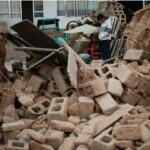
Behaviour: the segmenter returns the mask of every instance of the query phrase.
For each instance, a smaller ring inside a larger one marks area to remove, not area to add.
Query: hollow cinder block
[[[57,98],[53,98],[47,114],[48,122],[50,124],[52,120],[60,120],[65,121],[67,118],[67,104],[68,98],[66,97],[61,97]]]
[[[45,111],[46,111],[44,106],[38,103],[37,103],[33,105],[28,108],[25,114],[25,117],[29,119],[34,119],[41,115],[45,113]]]
[[[22,142],[14,140],[9,140],[7,144],[7,150],[29,150],[29,144],[27,143]]]
[[[102,136],[97,136],[93,141],[92,146],[92,150],[100,150],[98,149],[103,150],[115,150],[115,142],[114,138],[110,135],[109,134],[105,134]]]

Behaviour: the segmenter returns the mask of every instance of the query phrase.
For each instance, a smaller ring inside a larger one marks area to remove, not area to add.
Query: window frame
[[[44,17],[44,5],[43,2],[45,1],[41,0],[40,1],[42,1],[42,8],[43,10],[41,11],[36,11],[35,8],[35,1],[39,1],[38,0],[33,0],[33,18],[41,18],[41,17],[36,17],[35,14],[36,13],[42,13],[42,18],[43,17]]]
[[[59,12],[59,3],[61,0],[57,0],[57,16],[62,16],[71,17],[78,17],[76,16],[82,17],[89,13],[90,12],[88,6],[89,8],[89,4],[88,3],[92,0],[84,0],[85,2],[85,7],[86,11],[85,9],[85,14],[82,15],[78,12],[80,11],[79,6],[79,5],[81,1],[79,0],[72,0],[73,3],[74,1],[74,4],[75,2],[74,7],[72,11],[74,11],[74,14],[71,16],[72,15],[68,15],[68,11],[67,6],[67,0],[64,0],[63,1],[64,1],[64,14],[66,15],[60,15]],[[98,0],[94,0],[95,3],[96,1],[96,6],[98,4]],[[68,0],[69,1],[71,1],[71,0]],[[96,8],[95,9],[96,11]]]
[[[6,12],[0,12],[0,15],[7,14],[8,14],[8,17],[6,18],[2,18],[5,19],[21,19],[22,17],[22,11],[21,0],[13,0],[14,1],[19,1],[20,3],[19,2],[20,11],[16,12],[13,12],[11,9],[11,4],[12,0],[8,0],[5,1],[8,3],[8,11]],[[20,14],[20,17],[15,18],[11,16],[13,15],[11,14]],[[4,1],[6,0],[4,0],[2,0]]]

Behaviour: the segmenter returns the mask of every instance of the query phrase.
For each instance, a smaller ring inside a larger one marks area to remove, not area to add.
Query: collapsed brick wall
[[[125,32],[125,33],[127,37],[126,47],[127,51],[129,49],[142,49],[148,51],[150,51],[150,16],[149,18],[150,14],[150,5],[146,5],[148,6],[144,9],[142,9],[136,12],[132,20],[129,24]]]

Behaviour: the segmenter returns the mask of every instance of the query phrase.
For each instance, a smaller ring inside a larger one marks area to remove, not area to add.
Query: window
[[[65,8],[66,10],[65,5],[65,1],[60,0],[60,1],[57,2],[57,7],[58,13],[57,11],[58,16],[65,16],[66,14]]]
[[[9,18],[9,8],[8,1],[0,1],[0,18],[3,18],[1,19],[5,18]]]
[[[14,1],[10,0],[6,0],[4,1],[0,1],[0,18],[2,19],[9,18],[7,19],[12,18],[21,18],[21,1],[18,0]]]
[[[11,14],[11,18],[21,18],[21,10],[20,1],[11,1],[10,6]]]
[[[66,11],[67,16],[75,16],[76,15],[75,12],[75,1],[67,1],[66,4],[66,9],[67,13]]]
[[[34,17],[43,17],[43,1],[41,0],[37,1],[33,1],[34,3]]]
[[[73,1],[67,0],[58,0],[57,2],[58,10],[57,8],[58,12],[58,16],[82,16],[87,15],[88,12],[91,12],[96,10],[97,4],[97,0],[93,1],[89,0],[71,0]]]
[[[88,0],[87,5],[87,12],[91,12],[96,11],[97,6],[98,2],[96,1],[92,1]]]

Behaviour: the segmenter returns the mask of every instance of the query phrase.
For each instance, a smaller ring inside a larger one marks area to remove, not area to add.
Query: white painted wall
[[[57,16],[57,1],[43,1],[44,17],[45,18],[56,18],[60,19],[59,24],[59,25],[61,29],[65,29],[68,22],[73,21],[71,20],[75,20],[77,21],[81,19],[81,17],[69,17],[61,16]],[[23,18],[19,18],[15,19],[3,19],[1,20],[7,22],[8,26],[8,27],[12,26],[12,25],[17,23],[21,21],[22,19]],[[42,18],[34,18],[34,24],[37,25],[37,20]]]
[[[62,29],[65,29],[68,22],[73,21],[71,20],[75,20],[77,21],[81,19],[81,17],[69,17],[61,16],[57,16],[57,1],[43,1],[44,16],[44,18],[56,18],[60,19],[59,23],[59,27]],[[35,26],[37,24],[37,20],[41,18],[34,18],[34,22]]]
[[[10,25],[11,26],[23,20],[21,19],[23,18],[18,18],[14,19],[0,19],[0,21],[6,22],[7,24],[8,31],[13,33],[14,32],[10,29]]]

